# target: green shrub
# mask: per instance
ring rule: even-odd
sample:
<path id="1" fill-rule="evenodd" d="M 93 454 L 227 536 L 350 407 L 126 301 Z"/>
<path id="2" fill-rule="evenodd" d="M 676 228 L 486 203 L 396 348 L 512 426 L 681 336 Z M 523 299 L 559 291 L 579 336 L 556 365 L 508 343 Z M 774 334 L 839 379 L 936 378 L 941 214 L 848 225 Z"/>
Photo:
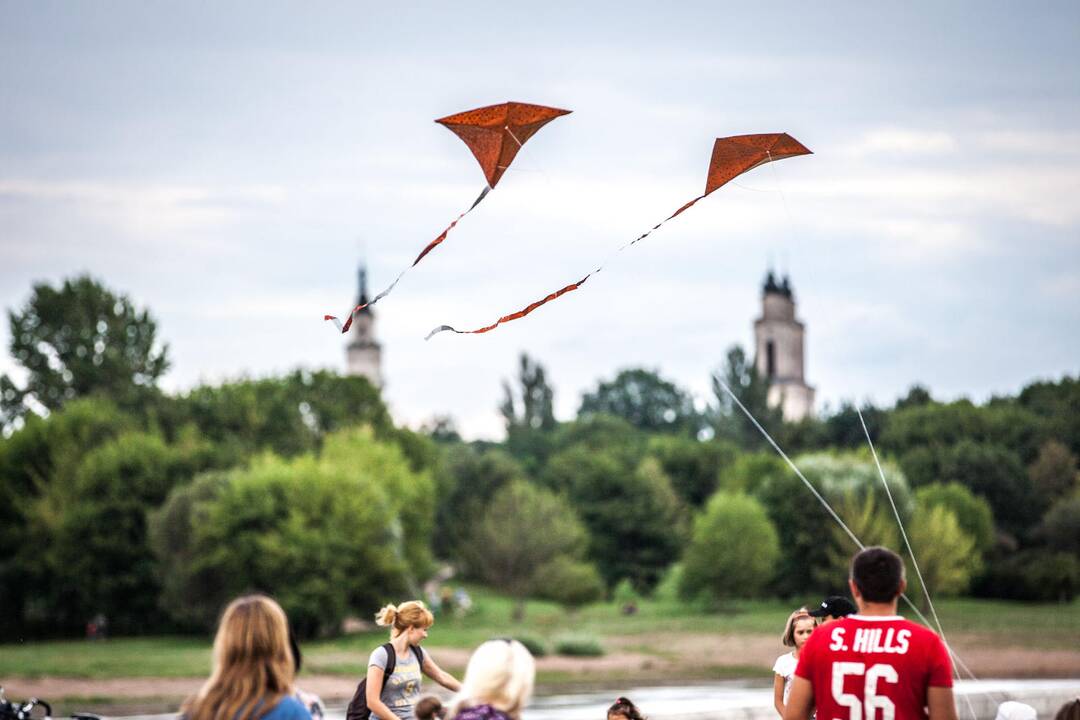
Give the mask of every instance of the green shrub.
<path id="1" fill-rule="evenodd" d="M 604 587 L 602 580 L 594 565 L 578 561 L 566 556 L 559 556 L 539 568 L 533 578 L 534 592 L 538 597 L 556 602 L 570 608 L 574 608 L 597 601 L 603 597 Z"/>
<path id="2" fill-rule="evenodd" d="M 780 553 L 777 533 L 760 502 L 747 495 L 718 492 L 708 503 L 703 512 L 696 517 L 691 541 L 683 558 L 684 570 L 679 594 L 685 599 L 695 598 L 704 592 L 718 600 L 733 598 L 749 598 L 759 596 L 773 576 Z"/>
<path id="3" fill-rule="evenodd" d="M 513 638 L 524 645 L 535 658 L 539 658 L 548 655 L 548 648 L 544 641 L 537 637 L 529 635 L 518 635 Z"/>
<path id="4" fill-rule="evenodd" d="M 555 639 L 554 646 L 556 654 L 564 656 L 577 657 L 598 657 L 603 656 L 605 652 L 599 640 L 593 637 L 577 635 L 579 636 L 563 636 Z"/>

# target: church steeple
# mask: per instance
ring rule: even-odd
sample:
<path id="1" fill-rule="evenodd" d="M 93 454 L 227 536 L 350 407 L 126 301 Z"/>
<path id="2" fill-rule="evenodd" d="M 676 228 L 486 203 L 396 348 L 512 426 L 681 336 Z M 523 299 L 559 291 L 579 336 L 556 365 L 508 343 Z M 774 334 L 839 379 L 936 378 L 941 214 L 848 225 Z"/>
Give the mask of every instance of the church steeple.
<path id="1" fill-rule="evenodd" d="M 347 374 L 366 377 L 377 388 L 381 388 L 383 384 L 381 372 L 381 346 L 375 338 L 375 315 L 371 306 L 366 306 L 355 315 L 349 342 L 346 348 Z M 357 305 L 367 304 L 368 298 L 366 266 L 361 264 L 358 271 L 358 288 Z"/>
<path id="2" fill-rule="evenodd" d="M 367 288 L 366 266 L 361 264 L 358 271 L 358 279 L 359 291 L 356 306 L 364 305 L 366 306 L 359 312 L 371 314 L 371 307 L 366 307 L 369 300 Z"/>
<path id="3" fill-rule="evenodd" d="M 762 290 L 762 315 L 754 323 L 756 349 L 755 366 L 758 374 L 769 381 L 768 401 L 770 405 L 781 407 L 785 420 L 796 421 L 813 414 L 814 389 L 806 384 L 804 374 L 805 325 L 796 318 L 794 294 L 789 277 L 785 274 L 779 282 L 773 272 L 769 269 Z"/>

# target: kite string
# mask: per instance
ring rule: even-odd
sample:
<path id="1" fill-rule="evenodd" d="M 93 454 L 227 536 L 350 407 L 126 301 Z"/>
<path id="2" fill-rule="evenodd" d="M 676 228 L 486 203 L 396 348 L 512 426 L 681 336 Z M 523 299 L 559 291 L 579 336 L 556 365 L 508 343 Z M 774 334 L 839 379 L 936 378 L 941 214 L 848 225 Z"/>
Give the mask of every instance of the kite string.
<path id="1" fill-rule="evenodd" d="M 958 662 L 953 669 L 957 680 L 961 679 L 959 665 L 963 665 L 972 679 L 977 679 L 974 675 L 952 650 L 933 602 L 910 540 L 887 481 L 885 477 L 881 463 L 864 418 L 860 408 L 856 407 L 856 411 L 869 446 L 880 478 L 902 536 L 906 548 L 933 619 L 934 623 L 943 642 Z M 970 706 L 970 699 L 965 698 Z"/>
<path id="2" fill-rule="evenodd" d="M 774 449 L 784 460 L 830 515 L 847 534 L 850 539 L 861 549 L 865 549 L 865 545 L 861 541 L 839 516 L 829 503 L 806 478 L 800 470 L 772 437 L 738 398 L 724 381 L 717 376 L 716 381 Z M 901 597 L 924 624 L 929 626 L 930 622 L 909 597 L 905 593 L 901 593 Z M 943 635 L 943 642 L 951 656 L 962 666 L 973 680 L 978 680 L 974 674 L 945 640 Z M 976 714 L 969 698 L 965 695 L 965 699 L 974 720 Z M 982 691 L 986 694 L 992 694 Z"/>

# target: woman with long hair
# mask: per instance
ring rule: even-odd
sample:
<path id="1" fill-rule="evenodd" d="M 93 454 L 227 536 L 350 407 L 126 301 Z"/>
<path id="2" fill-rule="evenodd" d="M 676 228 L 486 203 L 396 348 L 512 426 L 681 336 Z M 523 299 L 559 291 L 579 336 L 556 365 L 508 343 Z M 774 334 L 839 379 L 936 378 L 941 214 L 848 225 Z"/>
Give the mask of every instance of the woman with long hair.
<path id="1" fill-rule="evenodd" d="M 187 720 L 312 720 L 309 711 L 292 696 L 295 667 L 290 647 L 288 625 L 285 613 L 277 603 L 269 597 L 257 594 L 240 597 L 230 603 L 222 615 L 214 642 L 212 674 L 197 694 L 185 702 L 180 712 Z"/>
<path id="2" fill-rule="evenodd" d="M 408 601 L 396 606 L 392 604 L 386 605 L 376 616 L 377 625 L 390 628 L 390 641 L 372 652 L 369 658 L 364 695 L 370 714 L 380 720 L 415 720 L 414 707 L 420 695 L 422 675 L 426 675 L 439 684 L 452 691 L 460 690 L 461 685 L 455 678 L 441 669 L 429 654 L 420 647 L 434 621 L 434 616 L 421 601 Z"/>
<path id="3" fill-rule="evenodd" d="M 468 663 L 463 684 L 451 707 L 447 720 L 520 720 L 522 711 L 532 694 L 535 676 L 535 661 L 525 646 L 516 640 L 502 639 L 485 642 L 474 652 Z"/>

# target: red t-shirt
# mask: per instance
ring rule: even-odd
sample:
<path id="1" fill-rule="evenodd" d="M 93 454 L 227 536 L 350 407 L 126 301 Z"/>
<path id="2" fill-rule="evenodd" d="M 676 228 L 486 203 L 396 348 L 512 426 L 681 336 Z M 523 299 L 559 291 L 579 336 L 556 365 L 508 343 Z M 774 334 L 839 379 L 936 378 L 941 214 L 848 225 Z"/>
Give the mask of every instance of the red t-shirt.
<path id="1" fill-rule="evenodd" d="M 815 629 L 801 651 L 795 675 L 811 681 L 818 720 L 927 720 L 927 687 L 952 687 L 952 669 L 947 649 L 937 635 L 925 627 L 896 616 L 889 617 L 853 615 Z"/>

